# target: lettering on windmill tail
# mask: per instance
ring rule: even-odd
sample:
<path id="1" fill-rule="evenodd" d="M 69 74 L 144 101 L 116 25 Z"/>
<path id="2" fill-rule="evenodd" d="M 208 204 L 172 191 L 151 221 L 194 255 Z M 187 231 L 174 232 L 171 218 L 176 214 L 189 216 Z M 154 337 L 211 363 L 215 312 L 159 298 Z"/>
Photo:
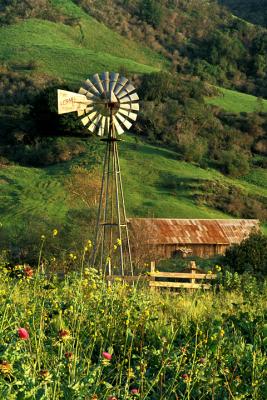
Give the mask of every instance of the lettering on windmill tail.
<path id="1" fill-rule="evenodd" d="M 70 104 L 68 103 L 72 103 L 73 106 L 74 101 L 74 97 L 70 97 L 72 98 L 64 99 L 61 104 L 63 106 Z"/>
<path id="2" fill-rule="evenodd" d="M 83 110 L 86 108 L 86 102 L 79 98 L 77 98 L 74 96 L 72 97 L 70 97 L 62 99 L 61 100 L 59 104 L 59 109 L 61 113 L 68 112 Z"/>

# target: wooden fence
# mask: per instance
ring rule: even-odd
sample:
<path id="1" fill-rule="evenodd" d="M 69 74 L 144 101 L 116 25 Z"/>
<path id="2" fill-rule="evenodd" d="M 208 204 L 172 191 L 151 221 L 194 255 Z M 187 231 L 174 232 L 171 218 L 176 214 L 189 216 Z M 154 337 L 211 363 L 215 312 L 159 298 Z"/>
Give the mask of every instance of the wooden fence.
<path id="1" fill-rule="evenodd" d="M 217 278 L 217 274 L 212 274 L 198 273 L 197 268 L 195 262 L 191 262 L 188 272 L 155 272 L 155 263 L 151 263 L 151 271 L 149 275 L 145 276 L 107 276 L 106 280 L 110 282 L 119 281 L 124 281 L 129 283 L 136 282 L 148 282 L 149 287 L 152 289 L 158 288 L 177 289 L 202 289 L 206 290 L 211 288 L 211 284 L 206 282 L 213 280 Z"/>

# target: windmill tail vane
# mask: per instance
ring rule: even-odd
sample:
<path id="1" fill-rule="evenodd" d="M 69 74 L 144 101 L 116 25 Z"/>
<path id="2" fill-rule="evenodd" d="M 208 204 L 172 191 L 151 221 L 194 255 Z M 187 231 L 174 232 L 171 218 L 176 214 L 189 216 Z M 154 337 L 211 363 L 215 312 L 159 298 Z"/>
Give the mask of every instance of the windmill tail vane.
<path id="1" fill-rule="evenodd" d="M 116 135 L 122 135 L 125 131 L 130 129 L 137 116 L 139 109 L 139 98 L 133 85 L 124 77 L 120 77 L 118 73 L 105 72 L 100 75 L 96 74 L 90 79 L 86 80 L 78 93 L 61 90 L 58 90 L 58 113 L 63 114 L 71 112 L 76 112 L 82 123 L 91 133 L 102 137 L 102 141 L 107 143 L 103 163 L 103 171 L 96 227 L 92 262 L 98 265 L 101 272 L 109 275 L 129 273 L 133 274 L 133 270 L 129 234 L 121 174 L 121 170 L 117 143 L 120 142 Z"/>

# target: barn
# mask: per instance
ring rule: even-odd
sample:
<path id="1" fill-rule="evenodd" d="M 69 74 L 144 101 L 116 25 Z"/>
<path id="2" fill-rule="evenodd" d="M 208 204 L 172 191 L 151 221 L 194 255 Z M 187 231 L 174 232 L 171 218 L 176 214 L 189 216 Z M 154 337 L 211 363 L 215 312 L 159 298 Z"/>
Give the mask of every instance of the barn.
<path id="1" fill-rule="evenodd" d="M 187 254 L 204 258 L 208 258 L 220 254 L 225 254 L 226 249 L 233 244 L 239 244 L 242 240 L 246 238 L 254 231 L 259 231 L 260 227 L 260 220 L 244 219 L 168 219 L 146 218 L 131 218 L 129 221 L 129 227 L 132 239 L 132 249 L 134 257 L 141 252 L 147 254 L 148 258 L 157 260 L 170 258 L 179 253 L 183 256 Z"/>

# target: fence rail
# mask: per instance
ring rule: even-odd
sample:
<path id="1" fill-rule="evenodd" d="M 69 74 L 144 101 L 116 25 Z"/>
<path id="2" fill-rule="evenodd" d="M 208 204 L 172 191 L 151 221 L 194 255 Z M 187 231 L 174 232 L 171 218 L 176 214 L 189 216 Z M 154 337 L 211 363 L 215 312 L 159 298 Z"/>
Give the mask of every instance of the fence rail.
<path id="1" fill-rule="evenodd" d="M 191 270 L 188 272 L 156 272 L 154 263 L 151 266 L 151 271 L 149 275 L 129 276 L 106 276 L 106 280 L 109 282 L 113 282 L 120 281 L 132 283 L 133 282 L 148 282 L 150 288 L 153 289 L 158 288 L 177 289 L 181 288 L 186 289 L 202 289 L 206 290 L 211 288 L 211 284 L 205 282 L 213 280 L 217 278 L 217 274 L 210 274 L 200 273 L 196 272 L 196 267 L 193 262 L 191 265 Z"/>

